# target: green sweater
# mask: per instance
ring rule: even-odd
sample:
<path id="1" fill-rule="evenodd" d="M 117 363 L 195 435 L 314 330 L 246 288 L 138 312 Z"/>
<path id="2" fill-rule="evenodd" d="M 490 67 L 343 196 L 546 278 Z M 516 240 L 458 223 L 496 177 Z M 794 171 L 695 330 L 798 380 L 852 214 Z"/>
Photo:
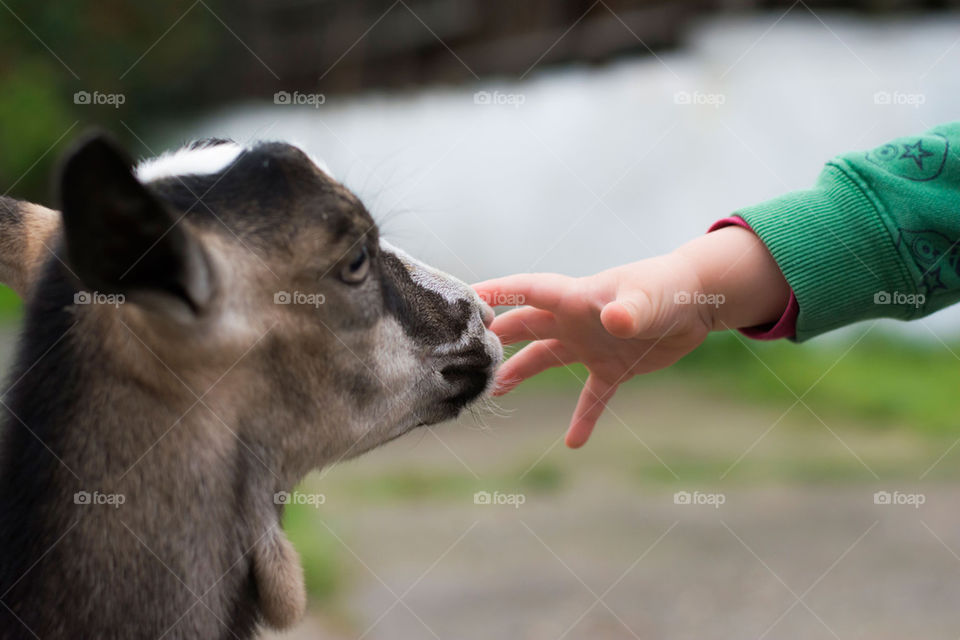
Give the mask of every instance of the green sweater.
<path id="1" fill-rule="evenodd" d="M 900 138 L 869 151 L 849 152 L 828 162 L 813 189 L 789 193 L 781 197 L 737 212 L 765 243 L 794 292 L 799 305 L 795 338 L 801 341 L 860 320 L 883 317 L 907 320 L 922 317 L 960 300 L 960 122 L 937 126 L 923 135 Z"/>

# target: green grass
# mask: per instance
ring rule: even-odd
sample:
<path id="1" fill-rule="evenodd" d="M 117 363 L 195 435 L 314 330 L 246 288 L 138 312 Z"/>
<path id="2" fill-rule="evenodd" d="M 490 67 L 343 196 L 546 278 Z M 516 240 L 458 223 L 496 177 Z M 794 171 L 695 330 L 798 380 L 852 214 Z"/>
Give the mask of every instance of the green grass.
<path id="1" fill-rule="evenodd" d="M 19 296 L 11 289 L 5 286 L 0 285 L 0 322 L 4 322 L 11 323 L 19 320 L 22 315 L 22 302 Z"/>
<path id="2" fill-rule="evenodd" d="M 854 456 L 836 452 L 831 455 L 817 455 L 813 453 L 772 455 L 761 452 L 753 452 L 737 462 L 736 458 L 714 459 L 688 455 L 663 458 L 671 470 L 654 460 L 644 460 L 635 464 L 631 470 L 632 477 L 644 488 L 655 486 L 688 486 L 693 485 L 754 487 L 772 485 L 828 485 L 875 482 L 875 478 Z M 913 461 L 870 461 L 870 468 L 886 481 L 916 481 L 921 472 L 935 458 L 935 453 L 919 463 Z M 950 465 L 944 465 L 931 474 L 931 479 L 954 481 L 956 474 Z"/>
<path id="3" fill-rule="evenodd" d="M 785 341 L 766 343 L 751 341 L 729 333 L 710 335 L 706 343 L 672 367 L 646 376 L 641 384 L 681 380 L 697 387 L 704 393 L 714 393 L 753 403 L 789 406 L 799 395 L 814 411 L 861 420 L 874 428 L 908 427 L 922 433 L 938 436 L 960 434 L 960 344 L 927 343 L 881 334 L 868 336 L 850 348 L 854 341 L 795 344 Z M 525 383 L 524 388 L 530 391 L 558 390 L 574 392 L 588 373 L 580 364 L 550 370 Z"/>
<path id="4" fill-rule="evenodd" d="M 343 550 L 339 543 L 322 522 L 323 513 L 314 506 L 301 504 L 291 504 L 284 510 L 283 527 L 300 556 L 304 571 L 307 590 L 312 599 L 322 602 L 326 602 L 334 598 L 342 584 L 343 572 L 338 560 Z"/>
<path id="5" fill-rule="evenodd" d="M 506 492 L 550 493 L 563 487 L 564 473 L 563 468 L 555 464 L 541 463 L 525 474 L 529 462 L 523 467 L 495 475 L 487 474 L 480 480 L 467 472 L 424 469 L 406 469 L 365 477 L 355 477 L 344 481 L 335 488 L 342 497 L 370 503 L 379 503 L 405 501 L 471 499 L 475 492 L 483 490 L 496 490 Z"/>
<path id="6" fill-rule="evenodd" d="M 521 475 L 519 483 L 521 488 L 530 490 L 536 492 L 551 492 L 560 489 L 563 485 L 565 476 L 563 468 L 555 464 L 541 462 Z"/>
<path id="7" fill-rule="evenodd" d="M 843 344 L 742 343 L 738 337 L 730 334 L 718 334 L 667 373 L 673 376 L 681 376 L 752 402 L 790 403 L 800 395 L 812 409 L 858 419 L 877 429 L 903 426 L 932 435 L 960 434 L 960 357 L 960 345 L 946 346 L 939 343 L 921 343 L 883 335 L 869 336 L 851 347 L 852 342 Z"/>

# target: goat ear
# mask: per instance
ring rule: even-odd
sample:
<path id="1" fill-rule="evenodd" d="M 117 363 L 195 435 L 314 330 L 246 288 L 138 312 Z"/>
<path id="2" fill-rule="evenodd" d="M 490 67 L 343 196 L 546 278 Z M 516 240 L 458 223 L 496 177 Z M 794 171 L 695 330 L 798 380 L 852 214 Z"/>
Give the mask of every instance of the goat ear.
<path id="1" fill-rule="evenodd" d="M 124 294 L 133 302 L 142 302 L 153 306 L 168 307 L 170 302 L 181 303 L 193 314 L 201 313 L 212 294 L 211 270 L 200 242 L 133 174 L 131 160 L 105 136 L 95 135 L 82 142 L 65 161 L 60 182 L 66 261 L 84 286 L 99 292 Z"/>
<path id="2" fill-rule="evenodd" d="M 0 196 L 0 281 L 14 290 L 21 298 L 25 298 L 37 278 L 41 266 L 53 245 L 53 237 L 60 223 L 59 213 L 36 204 Z"/>

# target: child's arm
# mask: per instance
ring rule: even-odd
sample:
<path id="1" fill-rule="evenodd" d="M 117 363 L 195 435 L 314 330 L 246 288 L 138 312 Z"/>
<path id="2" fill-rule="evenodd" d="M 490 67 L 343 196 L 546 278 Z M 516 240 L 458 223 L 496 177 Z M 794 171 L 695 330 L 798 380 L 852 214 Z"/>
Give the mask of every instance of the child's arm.
<path id="1" fill-rule="evenodd" d="M 529 306 L 500 315 L 491 326 L 505 344 L 528 340 L 534 341 L 505 362 L 498 374 L 499 393 L 506 393 L 520 382 L 548 368 L 582 361 L 591 372 L 575 411 L 566 440 L 568 447 L 582 447 L 618 385 L 634 376 L 669 366 L 700 344 L 711 330 L 759 325 L 775 321 L 787 305 L 791 291 L 765 246 L 751 231 L 738 227 L 728 227 L 691 241 L 670 254 L 618 267 L 581 279 L 552 274 L 521 274 L 480 283 L 474 287 L 483 298 L 493 301 L 509 296 Z"/>
<path id="2" fill-rule="evenodd" d="M 905 320 L 919 318 L 960 301 L 960 135 L 960 122 L 938 126 L 924 134 L 895 139 L 871 150 L 846 153 L 829 161 L 812 189 L 794 192 L 736 212 L 768 247 L 795 294 L 799 313 L 795 320 L 795 338 L 800 341 L 861 320 L 884 317 Z"/>
<path id="3" fill-rule="evenodd" d="M 879 317 L 906 319 L 921 317 L 960 300 L 960 122 L 940 126 L 922 135 L 898 139 L 869 151 L 848 153 L 829 162 L 812 190 L 794 192 L 736 213 L 750 228 L 728 227 L 699 238 L 669 254 L 578 279 L 554 275 L 519 275 L 481 283 L 476 288 L 483 296 L 522 295 L 533 308 L 513 310 L 496 319 L 493 328 L 507 342 L 534 340 L 502 366 L 499 378 L 503 392 L 545 369 L 574 362 L 585 362 L 590 372 L 567 435 L 568 446 L 582 446 L 617 386 L 631 376 L 668 366 L 700 344 L 710 330 L 768 325 L 780 318 L 779 328 L 787 327 L 800 341 L 860 320 Z"/>

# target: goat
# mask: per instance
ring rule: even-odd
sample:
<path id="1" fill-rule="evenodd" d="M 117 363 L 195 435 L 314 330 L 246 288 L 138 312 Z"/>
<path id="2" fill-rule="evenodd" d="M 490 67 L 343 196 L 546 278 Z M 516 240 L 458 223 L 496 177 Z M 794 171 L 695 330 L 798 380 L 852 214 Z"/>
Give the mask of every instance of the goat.
<path id="1" fill-rule="evenodd" d="M 493 313 L 466 284 L 419 262 L 380 239 L 377 226 L 360 201 L 301 150 L 285 143 L 265 142 L 244 146 L 223 140 L 204 140 L 136 166 L 110 138 L 95 134 L 78 144 L 64 161 L 59 179 L 59 212 L 8 198 L 0 199 L 0 279 L 25 298 L 25 317 L 10 381 L 0 409 L 0 639 L 249 639 L 262 624 L 281 629 L 294 625 L 305 611 L 306 597 L 299 557 L 279 526 L 284 506 L 275 496 L 288 492 L 307 472 L 362 453 L 419 427 L 449 419 L 489 391 L 503 351 L 489 328 Z"/>

